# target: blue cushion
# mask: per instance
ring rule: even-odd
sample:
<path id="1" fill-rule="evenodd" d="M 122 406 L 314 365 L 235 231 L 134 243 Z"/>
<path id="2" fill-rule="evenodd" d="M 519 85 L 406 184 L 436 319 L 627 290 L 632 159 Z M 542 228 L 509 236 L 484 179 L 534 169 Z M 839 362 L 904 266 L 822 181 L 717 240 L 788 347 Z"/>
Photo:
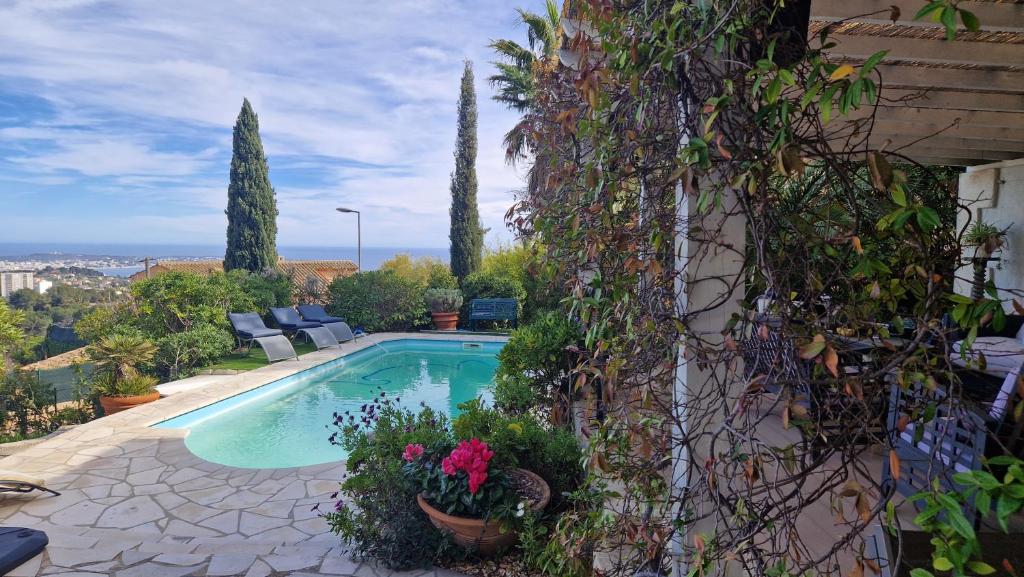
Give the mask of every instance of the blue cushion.
<path id="1" fill-rule="evenodd" d="M 238 330 L 237 333 L 244 338 L 251 339 L 284 334 L 280 329 L 263 328 L 261 329 L 254 329 Z"/>

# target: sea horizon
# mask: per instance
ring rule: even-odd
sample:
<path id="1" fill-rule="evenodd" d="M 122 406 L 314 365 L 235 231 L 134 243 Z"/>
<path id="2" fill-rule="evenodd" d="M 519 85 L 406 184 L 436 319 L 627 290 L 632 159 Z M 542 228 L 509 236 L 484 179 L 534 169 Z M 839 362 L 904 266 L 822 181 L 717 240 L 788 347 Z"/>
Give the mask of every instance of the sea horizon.
<path id="1" fill-rule="evenodd" d="M 0 259 L 9 260 L 37 255 L 63 255 L 126 258 L 144 258 L 163 259 L 186 258 L 190 259 L 207 258 L 216 259 L 223 258 L 224 247 L 210 244 L 107 243 L 15 242 L 0 242 Z M 375 270 L 385 261 L 399 254 L 408 254 L 414 257 L 430 256 L 448 262 L 449 252 L 448 247 L 425 248 L 421 247 L 376 247 L 362 246 L 362 270 Z M 278 252 L 284 259 L 301 260 L 350 260 L 357 263 L 358 257 L 357 246 L 295 246 L 279 245 Z M 142 268 L 141 264 L 137 267 L 119 267 L 100 271 L 115 276 L 127 276 Z"/>

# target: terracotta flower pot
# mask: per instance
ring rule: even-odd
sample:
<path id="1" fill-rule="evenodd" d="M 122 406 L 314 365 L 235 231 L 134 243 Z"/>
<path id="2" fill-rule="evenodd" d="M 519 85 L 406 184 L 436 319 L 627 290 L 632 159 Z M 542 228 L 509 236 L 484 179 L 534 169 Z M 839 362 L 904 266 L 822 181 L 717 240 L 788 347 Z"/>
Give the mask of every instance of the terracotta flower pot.
<path id="1" fill-rule="evenodd" d="M 453 312 L 432 312 L 433 321 L 437 330 L 448 331 L 452 331 L 456 330 L 457 324 L 459 317 L 459 311 Z"/>
<path id="2" fill-rule="evenodd" d="M 111 415 L 131 408 L 140 405 L 156 401 L 160 398 L 159 392 L 155 391 L 144 395 L 111 397 L 109 396 L 100 396 L 99 400 L 105 415 Z"/>
<path id="3" fill-rule="evenodd" d="M 499 522 L 486 522 L 482 519 L 459 517 L 448 515 L 436 509 L 421 495 L 417 495 L 417 501 L 422 510 L 427 514 L 434 526 L 443 531 L 450 532 L 455 542 L 464 547 L 474 549 L 480 555 L 492 555 L 500 549 L 506 548 L 515 543 L 518 533 L 512 529 L 502 532 Z M 523 469 L 515 469 L 519 474 L 529 477 L 542 491 L 542 498 L 530 506 L 531 511 L 537 512 L 543 509 L 550 501 L 550 488 L 542 478 L 534 473 Z"/>

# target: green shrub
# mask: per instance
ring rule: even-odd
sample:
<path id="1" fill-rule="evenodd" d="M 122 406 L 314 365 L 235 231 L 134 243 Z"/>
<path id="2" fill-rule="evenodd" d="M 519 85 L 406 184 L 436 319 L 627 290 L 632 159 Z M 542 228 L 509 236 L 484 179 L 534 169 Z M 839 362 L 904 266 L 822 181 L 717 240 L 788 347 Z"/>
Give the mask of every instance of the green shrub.
<path id="1" fill-rule="evenodd" d="M 158 338 L 168 334 L 186 331 L 203 324 L 228 327 L 227 312 L 250 311 L 261 311 L 252 295 L 246 292 L 241 285 L 249 277 L 234 273 L 229 274 L 216 273 L 206 277 L 193 273 L 169 272 L 155 277 L 137 282 L 131 286 L 132 300 L 131 322 L 151 338 Z"/>
<path id="2" fill-rule="evenodd" d="M 459 289 L 459 284 L 457 279 L 446 264 L 441 263 L 432 266 L 428 275 L 426 285 L 428 289 Z"/>
<path id="3" fill-rule="evenodd" d="M 426 409 L 417 415 L 382 404 L 374 403 L 376 408 L 372 435 L 355 420 L 362 420 L 368 413 L 353 416 L 339 415 L 340 439 L 333 435 L 331 440 L 348 449 L 347 477 L 342 484 L 342 497 L 335 506 L 335 510 L 324 515 L 330 528 L 342 537 L 356 557 L 374 559 L 390 569 L 403 570 L 431 565 L 448 552 L 448 543 L 444 536 L 433 527 L 418 505 L 415 498 L 420 489 L 403 474 L 401 455 L 407 443 L 428 446 L 451 445 L 451 437 L 444 417 Z"/>
<path id="4" fill-rule="evenodd" d="M 272 307 L 291 306 L 293 293 L 293 284 L 292 279 L 278 271 L 267 271 L 261 274 L 251 273 L 241 269 L 237 269 L 227 273 L 229 281 L 237 284 L 246 295 L 251 298 L 257 312 L 262 313 Z"/>
<path id="5" fill-rule="evenodd" d="M 74 325 L 75 333 L 83 340 L 90 343 L 94 342 L 105 336 L 112 334 L 123 321 L 118 315 L 116 311 L 113 307 L 105 306 L 96 306 L 84 314 Z"/>
<path id="6" fill-rule="evenodd" d="M 499 362 L 495 377 L 496 387 L 496 402 L 501 409 L 516 413 L 524 412 L 535 406 L 536 399 L 531 399 L 525 388 L 531 388 L 538 399 L 551 408 L 556 401 L 564 402 L 569 395 L 570 379 L 573 366 L 572 356 L 566 349 L 579 340 L 578 328 L 563 315 L 556 312 L 549 312 L 539 316 L 536 320 L 513 331 L 508 343 L 504 346 L 498 356 Z"/>
<path id="7" fill-rule="evenodd" d="M 169 334 L 157 340 L 158 351 L 156 355 L 157 364 L 161 373 L 173 378 L 179 378 L 192 372 L 195 368 L 207 365 L 230 353 L 234 345 L 234 339 L 229 331 L 221 327 L 204 323 L 193 327 L 185 331 Z"/>
<path id="8" fill-rule="evenodd" d="M 331 298 L 330 311 L 334 314 L 346 318 L 349 324 L 371 332 L 388 331 L 406 331 L 426 324 L 427 318 L 427 309 L 423 299 L 423 286 L 392 271 L 379 270 L 358 273 L 344 278 L 337 278 L 331 283 L 329 291 Z"/>
<path id="9" fill-rule="evenodd" d="M 486 298 L 512 298 L 517 301 L 520 319 L 522 317 L 523 305 L 527 295 L 522 283 L 516 277 L 508 276 L 501 272 L 477 271 L 465 277 L 462 283 L 462 290 L 464 298 L 464 303 L 460 316 L 465 319 L 469 319 L 469 307 L 472 300 Z"/>
<path id="10" fill-rule="evenodd" d="M 501 276 L 519 281 L 525 291 L 525 296 L 522 302 L 522 317 L 520 321 L 529 321 L 542 311 L 557 308 L 560 294 L 552 289 L 552 282 L 540 273 L 545 269 L 539 266 L 535 255 L 536 245 L 522 246 L 502 246 L 494 250 L 485 250 L 479 271 L 487 274 Z"/>

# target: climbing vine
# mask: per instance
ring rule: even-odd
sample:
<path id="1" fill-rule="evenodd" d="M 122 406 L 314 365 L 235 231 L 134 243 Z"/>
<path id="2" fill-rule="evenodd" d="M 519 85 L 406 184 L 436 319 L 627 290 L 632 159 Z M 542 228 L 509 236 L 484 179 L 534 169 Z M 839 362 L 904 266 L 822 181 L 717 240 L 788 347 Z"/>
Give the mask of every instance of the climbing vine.
<path id="1" fill-rule="evenodd" d="M 897 530 L 898 437 L 924 431 L 931 420 L 965 401 L 949 351 L 953 340 L 966 336 L 967 347 L 981 326 L 1001 326 L 1005 315 L 993 288 L 980 300 L 953 295 L 964 231 L 956 229 L 955 171 L 918 165 L 901 151 L 872 146 L 868 139 L 886 86 L 877 68 L 887 55 L 882 50 L 859 62 L 834 62 L 828 56 L 830 27 L 808 39 L 800 4 L 746 0 L 711 2 L 589 0 L 566 5 L 563 65 L 537 76 L 533 105 L 522 121 L 535 154 L 528 190 L 507 215 L 511 225 L 546 248 L 540 263 L 556 279 L 585 335 L 574 375 L 581 432 L 589 442 L 589 494 L 604 506 L 582 510 L 554 536 L 569 551 L 591 553 L 601 574 L 626 575 L 643 568 L 666 571 L 675 558 L 695 576 L 735 569 L 758 575 L 855 574 L 879 570 L 868 539 L 874 525 Z M 957 15 L 968 29 L 978 22 L 955 4 L 935 0 L 919 16 L 937 17 L 955 32 Z M 910 408 L 892 392 L 939 391 Z"/>

